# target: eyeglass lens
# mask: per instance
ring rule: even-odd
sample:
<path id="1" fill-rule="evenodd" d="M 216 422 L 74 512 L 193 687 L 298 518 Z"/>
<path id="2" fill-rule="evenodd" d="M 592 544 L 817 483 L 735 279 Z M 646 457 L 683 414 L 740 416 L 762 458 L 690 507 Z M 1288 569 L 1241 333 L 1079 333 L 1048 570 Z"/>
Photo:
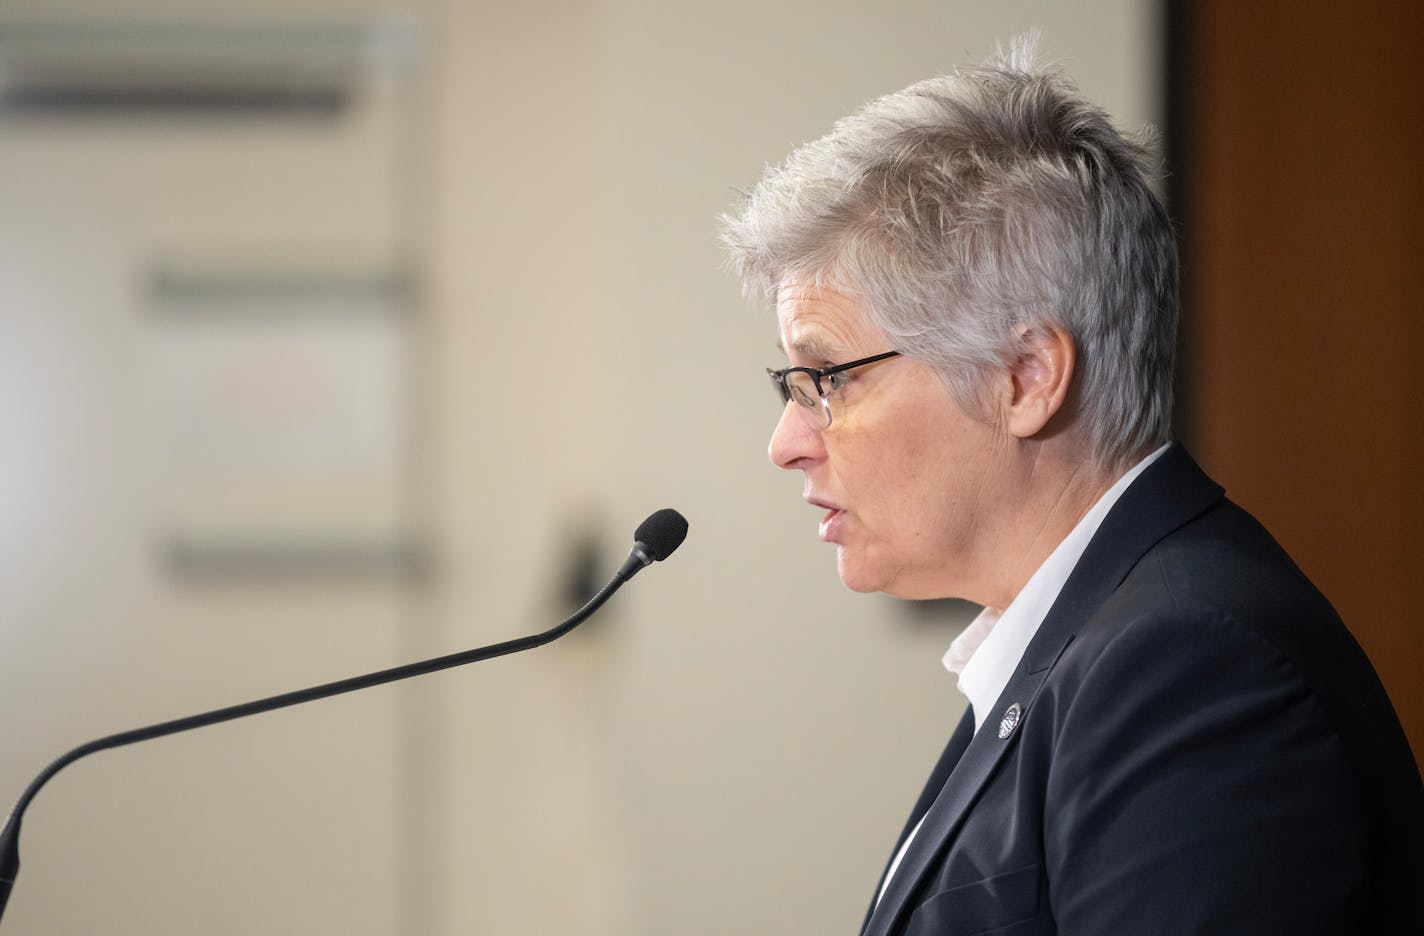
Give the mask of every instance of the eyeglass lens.
<path id="1" fill-rule="evenodd" d="M 811 374 L 801 371 L 793 371 L 785 375 L 785 382 L 790 398 L 807 411 L 806 415 L 818 424 L 829 425 L 830 415 L 828 407 L 817 391 L 814 379 Z"/>

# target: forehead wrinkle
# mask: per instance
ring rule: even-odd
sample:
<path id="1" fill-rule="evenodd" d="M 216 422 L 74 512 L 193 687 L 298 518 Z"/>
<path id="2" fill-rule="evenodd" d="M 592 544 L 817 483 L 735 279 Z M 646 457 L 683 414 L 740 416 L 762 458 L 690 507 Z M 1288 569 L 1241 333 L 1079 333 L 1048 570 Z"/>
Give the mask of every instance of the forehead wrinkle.
<path id="1" fill-rule="evenodd" d="M 855 295 L 830 287 L 805 283 L 793 277 L 783 282 L 778 289 L 776 306 L 779 323 L 778 346 L 785 352 L 785 341 L 789 340 L 790 351 L 797 355 L 827 361 L 843 359 L 864 343 L 874 343 L 872 336 L 861 333 L 867 331 L 862 311 Z"/>

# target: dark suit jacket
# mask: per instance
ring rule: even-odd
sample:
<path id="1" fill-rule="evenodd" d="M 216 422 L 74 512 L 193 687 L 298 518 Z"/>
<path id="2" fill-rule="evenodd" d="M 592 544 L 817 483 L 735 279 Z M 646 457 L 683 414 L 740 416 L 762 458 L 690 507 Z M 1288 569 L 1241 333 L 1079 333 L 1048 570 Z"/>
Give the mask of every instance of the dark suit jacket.
<path id="1" fill-rule="evenodd" d="M 977 736 L 961 722 L 905 828 L 925 819 L 879 905 L 867 917 L 865 936 L 1204 934 L 1424 934 L 1424 786 L 1392 707 L 1368 661 L 1326 601 L 1257 522 L 1231 502 L 1178 446 L 1143 472 L 1106 517 Z M 1002 719 L 1015 702 L 1023 713 L 1015 725 Z"/>

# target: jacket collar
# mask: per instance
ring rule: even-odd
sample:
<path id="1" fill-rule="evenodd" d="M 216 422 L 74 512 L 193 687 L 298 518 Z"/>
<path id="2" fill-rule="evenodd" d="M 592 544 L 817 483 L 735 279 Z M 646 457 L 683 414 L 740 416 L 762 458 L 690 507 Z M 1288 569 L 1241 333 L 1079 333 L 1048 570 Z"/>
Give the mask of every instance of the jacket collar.
<path id="1" fill-rule="evenodd" d="M 1038 692 L 1078 629 L 1124 580 L 1131 569 L 1152 546 L 1221 499 L 1224 490 L 1208 478 L 1180 445 L 1173 445 L 1128 488 L 1098 529 L 1032 641 L 992 712 L 985 712 L 985 726 L 973 738 L 934 799 L 887 890 L 865 925 L 864 936 L 887 936 L 910 908 L 910 899 L 944 847 L 957 832 L 973 800 L 1021 733 L 1011 726 L 1005 738 L 999 738 L 998 721 L 1013 704 L 1019 707 L 1015 725 L 1029 716 Z M 923 799 L 933 793 L 928 787 Z"/>

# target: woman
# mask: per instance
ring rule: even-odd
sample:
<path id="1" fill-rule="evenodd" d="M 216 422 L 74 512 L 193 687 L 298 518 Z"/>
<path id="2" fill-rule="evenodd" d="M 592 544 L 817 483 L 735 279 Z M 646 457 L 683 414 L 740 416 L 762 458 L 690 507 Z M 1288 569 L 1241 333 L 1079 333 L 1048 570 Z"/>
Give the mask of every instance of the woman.
<path id="1" fill-rule="evenodd" d="M 739 211 L 725 219 L 724 238 L 746 287 L 774 303 L 786 366 L 769 372 L 783 408 L 769 447 L 774 464 L 804 473 L 804 499 L 821 513 L 819 536 L 836 547 L 839 576 L 849 588 L 913 598 L 962 597 L 986 606 L 945 655 L 971 703 L 902 832 L 866 920 L 865 934 L 1424 932 L 1424 788 L 1400 727 L 1369 663 L 1328 604 L 1271 538 L 1168 439 L 1177 312 L 1177 261 L 1171 224 L 1151 188 L 1150 157 L 1057 74 L 1037 66 L 1022 46 L 999 62 L 921 83 L 873 102 L 766 174 Z"/>

